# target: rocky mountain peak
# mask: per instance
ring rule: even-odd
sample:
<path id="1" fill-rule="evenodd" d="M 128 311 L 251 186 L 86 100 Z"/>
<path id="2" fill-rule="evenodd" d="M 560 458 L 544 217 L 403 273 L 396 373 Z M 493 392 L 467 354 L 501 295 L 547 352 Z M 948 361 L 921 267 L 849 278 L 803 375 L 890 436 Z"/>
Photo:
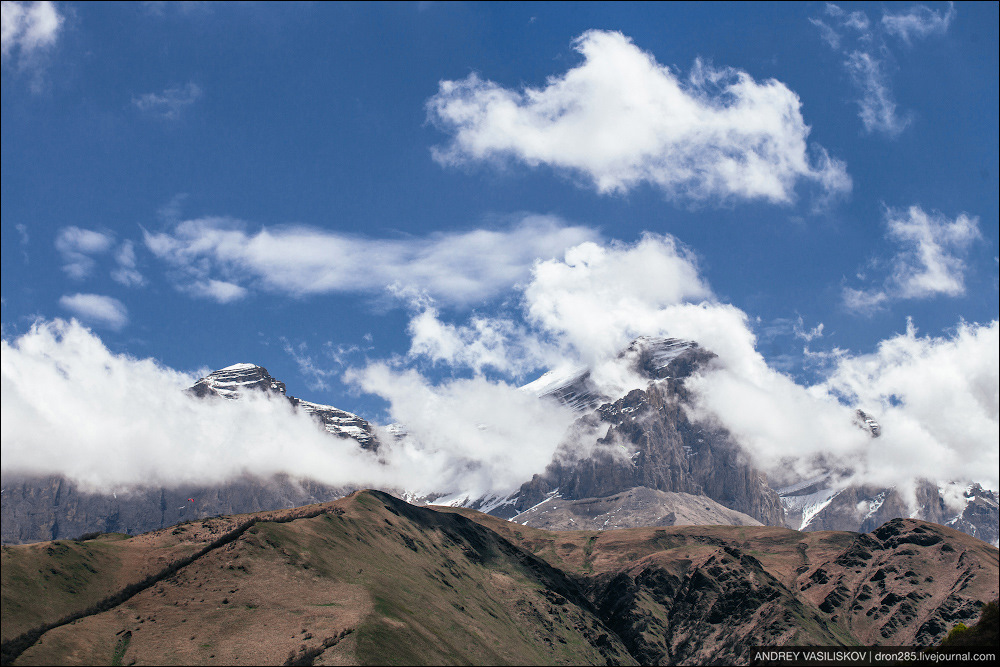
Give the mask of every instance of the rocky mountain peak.
<path id="1" fill-rule="evenodd" d="M 376 450 L 379 444 L 371 424 L 359 416 L 332 406 L 306 401 L 286 394 L 286 385 L 271 376 L 265 368 L 252 363 L 238 363 L 213 372 L 197 381 L 189 390 L 198 397 L 215 396 L 230 399 L 237 399 L 241 393 L 252 391 L 262 391 L 287 398 L 296 408 L 305 412 L 321 423 L 326 431 L 335 436 L 351 438 L 357 441 L 363 449 Z"/>
<path id="2" fill-rule="evenodd" d="M 197 381 L 189 390 L 199 397 L 211 395 L 220 396 L 226 398 L 236 398 L 240 392 L 251 391 L 261 391 L 278 394 L 285 395 L 286 389 L 285 384 L 273 378 L 265 368 L 251 363 L 238 363 L 213 372 Z"/>
<path id="3" fill-rule="evenodd" d="M 631 370 L 647 380 L 673 379 L 682 380 L 715 358 L 715 354 L 706 350 L 693 341 L 665 337 L 639 336 L 618 354 L 618 359 L 625 361 Z M 601 389 L 593 379 L 591 368 L 575 366 L 549 371 L 534 381 L 522 387 L 522 390 L 533 393 L 541 398 L 550 398 L 570 407 L 578 413 L 586 413 L 621 397 L 610 395 Z"/>

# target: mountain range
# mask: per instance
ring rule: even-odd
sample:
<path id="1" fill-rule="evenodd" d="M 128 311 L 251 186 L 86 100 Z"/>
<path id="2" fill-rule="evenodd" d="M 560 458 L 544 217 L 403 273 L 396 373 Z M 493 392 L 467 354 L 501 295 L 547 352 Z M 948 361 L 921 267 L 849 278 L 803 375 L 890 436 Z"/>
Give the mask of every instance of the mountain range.
<path id="1" fill-rule="evenodd" d="M 964 506 L 957 511 L 945 504 L 943 490 L 926 480 L 917 485 L 918 506 L 910 506 L 895 489 L 843 485 L 837 470 L 774 489 L 732 435 L 717 423 L 692 420 L 686 380 L 713 365 L 717 356 L 688 340 L 642 337 L 632 342 L 618 358 L 647 384 L 617 397 L 603 393 L 587 368 L 547 373 L 521 389 L 543 401 L 557 401 L 577 413 L 579 430 L 603 433 L 582 458 L 569 441 L 561 446 L 546 469 L 509 492 L 478 496 L 447 488 L 437 494 L 417 495 L 400 488 L 387 490 L 417 503 L 442 502 L 472 508 L 527 526 L 543 528 L 600 528 L 712 524 L 784 526 L 802 531 L 829 530 L 868 532 L 894 518 L 917 518 L 948 525 L 996 546 L 1000 540 L 998 494 L 973 484 L 966 489 Z M 188 485 L 133 489 L 123 494 L 89 493 L 61 476 L 39 477 L 3 475 L 2 538 L 5 544 L 69 538 L 88 532 L 121 532 L 136 534 L 207 516 L 288 508 L 335 499 L 355 490 L 351 486 L 335 487 L 306 479 L 244 477 L 211 487 Z M 377 452 L 382 445 L 375 427 L 356 414 L 286 395 L 286 385 L 255 364 L 241 363 L 214 372 L 196 382 L 188 391 L 203 400 L 233 400 L 248 392 L 264 392 L 311 416 L 332 437 L 351 439 L 362 449 Z M 873 415 L 858 410 L 857 424 L 877 440 L 882 428 Z M 405 424 L 381 430 L 391 438 L 405 434 Z"/>

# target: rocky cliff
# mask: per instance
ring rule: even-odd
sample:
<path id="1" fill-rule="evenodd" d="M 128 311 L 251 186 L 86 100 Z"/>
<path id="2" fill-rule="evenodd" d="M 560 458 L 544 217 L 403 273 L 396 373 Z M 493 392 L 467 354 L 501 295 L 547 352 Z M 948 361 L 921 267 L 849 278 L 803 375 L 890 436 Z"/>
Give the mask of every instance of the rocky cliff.
<path id="1" fill-rule="evenodd" d="M 589 455 L 580 459 L 574 454 L 576 443 L 566 444 L 543 473 L 522 485 L 513 503 L 498 510 L 509 515 L 532 507 L 554 492 L 564 499 L 601 498 L 642 486 L 659 491 L 704 495 L 729 508 L 748 515 L 767 525 L 784 525 L 784 512 L 778 495 L 768 486 L 765 475 L 756 469 L 730 434 L 718 425 L 690 420 L 686 408 L 689 398 L 683 381 L 712 362 L 715 355 L 689 342 L 672 339 L 641 338 L 622 353 L 648 382 L 645 389 L 636 389 L 616 400 L 609 400 L 581 418 L 588 427 L 606 429 Z M 546 386 L 541 397 L 552 397 L 575 406 L 592 404 L 598 392 L 580 381 L 586 375 L 576 375 L 562 386 Z M 580 388 L 585 388 L 587 401 L 582 399 Z"/>

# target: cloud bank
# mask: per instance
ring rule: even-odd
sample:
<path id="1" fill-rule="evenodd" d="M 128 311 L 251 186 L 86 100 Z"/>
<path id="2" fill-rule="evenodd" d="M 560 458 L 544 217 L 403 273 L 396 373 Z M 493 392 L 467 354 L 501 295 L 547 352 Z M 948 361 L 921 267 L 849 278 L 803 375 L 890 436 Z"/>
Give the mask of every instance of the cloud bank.
<path id="1" fill-rule="evenodd" d="M 245 297 L 252 288 L 295 296 L 336 293 L 384 294 L 390 290 L 398 294 L 425 293 L 447 304 L 465 304 L 482 301 L 526 278 L 535 259 L 556 256 L 575 244 L 600 238 L 595 230 L 578 226 L 567 226 L 554 217 L 528 216 L 505 230 L 478 229 L 464 232 L 436 232 L 424 237 L 400 239 L 379 239 L 302 227 L 277 228 L 248 232 L 243 222 L 225 218 L 204 218 L 180 222 L 171 232 L 145 233 L 146 248 L 173 269 L 177 286 L 193 295 L 224 303 Z"/>
<path id="2" fill-rule="evenodd" d="M 562 75 L 550 77 L 544 87 L 515 91 L 473 74 L 461 81 L 441 81 L 438 93 L 427 102 L 429 119 L 454 138 L 448 145 L 434 149 L 434 158 L 444 165 L 513 159 L 531 166 L 545 165 L 584 177 L 600 193 L 624 193 L 644 183 L 656 186 L 670 199 L 699 201 L 762 200 L 781 204 L 793 201 L 798 183 L 813 183 L 827 195 L 850 191 L 851 181 L 842 162 L 830 158 L 821 147 L 808 148 L 809 127 L 802 118 L 800 98 L 783 84 L 773 79 L 760 83 L 741 70 L 714 67 L 699 60 L 684 80 L 620 33 L 594 30 L 582 34 L 572 44 L 585 61 Z"/>
<path id="3" fill-rule="evenodd" d="M 360 449 L 355 441 L 330 437 L 317 423 L 283 399 L 251 394 L 238 401 L 198 399 L 183 391 L 198 378 L 167 368 L 153 361 L 110 352 L 97 336 L 75 321 L 39 322 L 19 339 L 1 342 L 0 444 L 4 474 L 63 474 L 89 489 L 108 491 L 138 486 L 219 483 L 246 474 L 268 477 L 280 473 L 339 486 L 369 486 L 427 492 L 450 488 L 486 492 L 498 485 L 516 485 L 546 465 L 571 418 L 521 392 L 505 392 L 478 380 L 454 382 L 431 391 L 418 375 L 404 373 L 395 389 L 397 410 L 408 417 L 411 431 L 429 435 L 423 439 L 382 437 L 384 445 L 378 456 Z M 379 367 L 371 367 L 359 381 L 378 382 Z"/>
<path id="4" fill-rule="evenodd" d="M 998 490 L 997 442 L 1000 413 L 998 322 L 959 325 L 951 336 L 919 337 L 912 325 L 868 354 L 826 353 L 827 379 L 807 387 L 771 367 L 759 352 L 752 322 L 742 310 L 718 300 L 701 274 L 695 256 L 671 236 L 648 234 L 634 244 L 581 242 L 558 257 L 536 262 L 519 290 L 521 300 L 496 317 L 452 315 L 426 296 L 415 302 L 409 355 L 350 368 L 343 379 L 360 390 L 386 399 L 391 419 L 404 425 L 407 434 L 398 440 L 388 436 L 378 459 L 349 442 L 333 440 L 283 401 L 196 401 L 181 391 L 196 378 L 108 351 L 97 337 L 76 323 L 40 322 L 29 333 L 3 345 L 3 470 L 59 472 L 103 489 L 122 484 L 220 481 L 243 473 L 306 476 L 333 485 L 370 485 L 427 493 L 506 493 L 544 468 L 561 444 L 587 452 L 599 433 L 571 431 L 575 415 L 518 388 L 545 368 L 589 366 L 594 380 L 607 394 L 618 395 L 646 385 L 617 355 L 636 335 L 667 336 L 696 341 L 719 356 L 715 364 L 689 380 L 694 416 L 729 428 L 757 465 L 778 479 L 836 468 L 853 470 L 852 482 L 895 486 L 904 493 L 921 477 L 943 484 L 976 482 Z M 873 414 L 883 428 L 878 440 L 853 424 L 855 408 Z M 795 323 L 805 338 L 817 339 L 822 330 Z M 421 373 L 425 363 L 437 367 L 438 373 Z"/>
<path id="5" fill-rule="evenodd" d="M 646 381 L 629 373 L 617 355 L 636 335 L 666 336 L 693 340 L 719 355 L 716 365 L 688 381 L 694 400 L 693 416 L 723 425 L 740 441 L 757 464 L 776 479 L 810 475 L 833 468 L 854 470 L 851 482 L 897 486 L 904 494 L 921 477 L 943 483 L 976 481 L 993 490 L 998 488 L 997 449 L 998 410 L 997 321 L 984 325 L 962 323 L 951 337 L 920 338 L 911 325 L 906 332 L 882 342 L 875 354 L 857 355 L 839 349 L 826 354 L 827 378 L 813 386 L 802 385 L 770 366 L 756 348 L 757 338 L 749 317 L 733 305 L 719 302 L 700 275 L 695 258 L 671 237 L 648 235 L 638 243 L 601 246 L 588 243 L 568 250 L 563 258 L 539 262 L 522 291 L 521 312 L 494 318 L 474 316 L 465 323 L 445 321 L 431 308 L 413 316 L 411 356 L 471 370 L 485 383 L 484 367 L 521 374 L 534 365 L 593 368 L 592 378 L 611 396 L 645 385 Z M 396 414 L 397 389 L 410 369 L 393 371 L 380 364 L 379 373 L 366 377 L 363 389 L 388 399 L 395 417 L 404 420 L 405 411 Z M 853 423 L 858 408 L 875 415 L 882 426 L 882 437 L 876 440 Z M 822 325 L 806 331 L 802 322 L 792 324 L 794 333 L 809 342 L 822 336 Z"/>

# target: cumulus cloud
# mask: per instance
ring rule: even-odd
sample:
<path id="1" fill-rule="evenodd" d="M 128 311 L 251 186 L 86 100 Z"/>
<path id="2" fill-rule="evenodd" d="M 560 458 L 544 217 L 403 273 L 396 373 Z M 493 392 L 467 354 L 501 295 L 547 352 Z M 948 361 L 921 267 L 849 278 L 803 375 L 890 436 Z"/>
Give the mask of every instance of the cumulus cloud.
<path id="1" fill-rule="evenodd" d="M 918 206 L 911 206 L 905 210 L 886 208 L 887 237 L 902 246 L 892 261 L 892 272 L 881 286 L 865 290 L 846 287 L 844 291 L 844 301 L 848 308 L 864 311 L 870 311 L 885 305 L 892 299 L 911 299 L 938 296 L 959 296 L 965 293 L 964 276 L 966 268 L 963 256 L 973 242 L 982 238 L 978 218 L 962 213 L 952 220 L 937 212 L 928 213 Z"/>
<path id="2" fill-rule="evenodd" d="M 481 301 L 527 277 L 535 259 L 556 256 L 566 248 L 600 236 L 594 229 L 563 224 L 559 219 L 543 216 L 528 216 L 505 230 L 478 229 L 464 232 L 436 232 L 424 237 L 401 239 L 379 239 L 303 227 L 265 228 L 250 233 L 243 222 L 225 218 L 204 218 L 180 222 L 171 232 L 144 233 L 147 249 L 174 269 L 178 285 L 193 294 L 225 303 L 243 297 L 253 288 L 296 296 L 333 293 L 385 294 L 390 288 L 399 294 L 424 293 L 443 302 L 457 305 Z"/>
<path id="3" fill-rule="evenodd" d="M 759 83 L 746 73 L 732 68 L 716 68 L 699 60 L 683 79 L 620 33 L 592 30 L 578 37 L 573 44 L 585 61 L 562 75 L 550 77 L 544 87 L 515 91 L 473 74 L 461 81 L 441 81 L 438 93 L 427 102 L 429 118 L 454 138 L 448 145 L 434 149 L 435 159 L 446 165 L 513 159 L 532 166 L 545 165 L 585 177 L 599 193 L 623 193 L 647 182 L 662 190 L 669 199 L 700 201 L 708 199 L 761 199 L 779 204 L 793 200 L 799 182 L 815 183 L 827 195 L 849 191 L 852 185 L 843 163 L 830 158 L 822 148 L 814 147 L 811 156 L 807 142 L 810 129 L 803 120 L 799 97 L 776 79 Z"/>
<path id="4" fill-rule="evenodd" d="M 378 465 L 365 460 L 357 444 L 328 437 L 309 419 L 293 412 L 288 402 L 251 396 L 241 401 L 199 400 L 183 392 L 197 378 L 166 368 L 150 359 L 141 360 L 110 352 L 97 336 L 78 324 L 58 321 L 37 323 L 30 332 L 13 341 L 2 341 L 2 453 L 4 473 L 61 473 L 90 488 L 106 490 L 136 485 L 222 482 L 245 473 L 271 475 L 278 471 L 300 476 L 312 471 L 316 478 L 333 483 L 366 479 L 365 469 L 376 470 Z"/>
<path id="5" fill-rule="evenodd" d="M 59 302 L 61 306 L 82 320 L 91 324 L 115 330 L 123 328 L 128 322 L 128 312 L 124 304 L 118 300 L 105 295 L 76 293 L 72 295 L 65 295 L 61 297 Z"/>
<path id="6" fill-rule="evenodd" d="M 824 18 L 813 17 L 808 20 L 819 29 L 821 39 L 832 49 L 844 55 L 843 65 L 860 94 L 857 100 L 859 114 L 866 132 L 879 132 L 891 137 L 899 135 L 912 122 L 912 115 L 898 111 L 889 77 L 889 71 L 893 61 L 892 53 L 883 38 L 884 34 L 897 36 L 909 45 L 913 38 L 945 33 L 955 14 L 952 4 L 944 15 L 919 4 L 900 14 L 884 12 L 881 21 L 873 25 L 866 14 L 860 10 L 848 12 L 833 3 L 827 3 Z"/>
<path id="7" fill-rule="evenodd" d="M 89 276 L 96 264 L 93 255 L 102 254 L 110 250 L 114 243 L 114 237 L 107 233 L 84 229 L 74 226 L 68 226 L 60 230 L 55 241 L 55 246 L 58 252 L 62 255 L 64 272 L 73 279 L 81 280 Z"/>
<path id="8" fill-rule="evenodd" d="M 942 13 L 930 9 L 922 4 L 910 8 L 905 12 L 896 14 L 885 13 L 882 18 L 882 25 L 887 33 L 895 35 L 908 44 L 915 38 L 923 38 L 935 34 L 944 34 L 947 30 L 955 15 L 954 3 L 950 3 L 947 12 Z"/>
<path id="9" fill-rule="evenodd" d="M 406 449 L 406 458 L 425 470 L 428 465 L 448 471 L 443 477 L 422 479 L 414 490 L 423 493 L 448 491 L 467 492 L 474 498 L 491 492 L 509 492 L 546 467 L 576 416 L 568 408 L 547 404 L 507 383 L 491 381 L 481 376 L 467 379 L 451 379 L 435 385 L 413 369 L 398 369 L 384 363 L 373 363 L 364 368 L 349 370 L 345 378 L 364 391 L 378 395 L 389 401 L 393 418 L 404 426 L 407 432 L 404 442 L 414 443 Z"/>
<path id="10" fill-rule="evenodd" d="M 0 7 L 0 47 L 4 64 L 16 61 L 19 70 L 34 70 L 36 75 L 40 73 L 42 65 L 42 56 L 54 46 L 60 32 L 64 19 L 52 2 L 22 2 L 5 0 Z M 39 84 L 37 77 L 33 85 L 37 88 Z"/>
<path id="11" fill-rule="evenodd" d="M 202 90 L 196 83 L 190 82 L 185 85 L 168 88 L 160 93 L 146 93 L 132 98 L 132 105 L 141 111 L 166 119 L 176 119 L 185 108 L 195 103 L 202 95 Z"/>

